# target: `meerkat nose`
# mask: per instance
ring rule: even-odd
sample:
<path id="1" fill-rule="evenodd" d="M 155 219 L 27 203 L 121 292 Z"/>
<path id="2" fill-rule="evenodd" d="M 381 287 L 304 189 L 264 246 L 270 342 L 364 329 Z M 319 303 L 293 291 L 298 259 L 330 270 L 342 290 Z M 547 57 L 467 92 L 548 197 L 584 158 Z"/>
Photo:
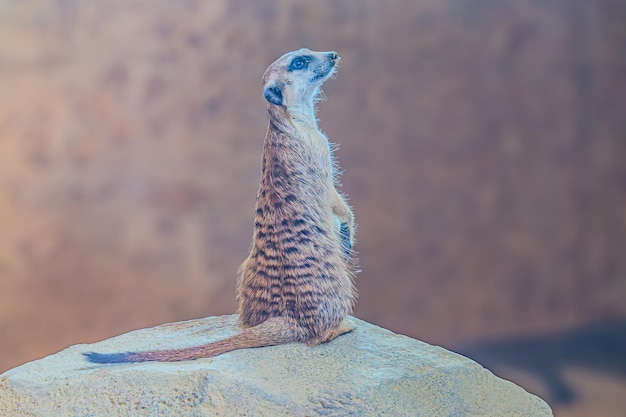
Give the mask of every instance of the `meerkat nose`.
<path id="1" fill-rule="evenodd" d="M 334 62 L 337 61 L 339 57 L 337 53 L 335 52 L 329 52 L 328 55 L 329 59 Z"/>

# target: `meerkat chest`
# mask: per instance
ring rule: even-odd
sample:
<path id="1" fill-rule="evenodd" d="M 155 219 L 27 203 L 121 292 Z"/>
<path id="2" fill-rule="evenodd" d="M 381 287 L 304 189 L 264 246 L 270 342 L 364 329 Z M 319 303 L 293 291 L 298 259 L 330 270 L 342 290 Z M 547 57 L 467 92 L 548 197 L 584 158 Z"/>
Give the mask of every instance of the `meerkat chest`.
<path id="1" fill-rule="evenodd" d="M 333 167 L 332 160 L 332 156 L 329 142 L 326 136 L 316 127 L 309 124 L 303 124 L 301 125 L 297 125 L 299 135 L 309 149 L 312 157 L 315 160 L 316 164 L 325 176 L 331 181 L 333 175 L 332 171 Z"/>

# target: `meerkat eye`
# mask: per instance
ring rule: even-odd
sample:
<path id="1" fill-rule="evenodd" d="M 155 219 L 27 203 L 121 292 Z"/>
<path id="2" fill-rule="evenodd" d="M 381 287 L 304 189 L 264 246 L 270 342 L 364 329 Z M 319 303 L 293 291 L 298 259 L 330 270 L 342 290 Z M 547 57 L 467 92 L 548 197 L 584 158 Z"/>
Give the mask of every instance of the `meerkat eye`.
<path id="1" fill-rule="evenodd" d="M 308 65 L 310 59 L 307 59 L 307 57 L 295 57 L 291 62 L 289 67 L 289 71 L 305 69 Z"/>

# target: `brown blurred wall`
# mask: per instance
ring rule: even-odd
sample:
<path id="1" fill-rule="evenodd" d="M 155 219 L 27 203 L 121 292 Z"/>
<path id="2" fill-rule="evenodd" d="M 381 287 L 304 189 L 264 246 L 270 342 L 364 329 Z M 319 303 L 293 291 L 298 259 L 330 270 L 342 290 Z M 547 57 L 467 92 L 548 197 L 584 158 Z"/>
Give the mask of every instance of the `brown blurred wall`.
<path id="1" fill-rule="evenodd" d="M 259 80 L 267 65 L 286 51 L 302 47 L 338 51 L 343 59 L 338 79 L 326 83 L 327 102 L 320 105 L 321 128 L 342 148 L 336 153 L 345 171 L 342 181 L 359 221 L 357 249 L 361 259 L 359 317 L 432 343 L 447 344 L 493 337 L 533 334 L 626 315 L 626 55 L 626 6 L 619 0 L 568 0 L 378 1 L 212 0 L 152 1 L 0 0 L 0 371 L 80 342 L 88 342 L 159 323 L 234 312 L 236 270 L 248 249 L 266 118 Z"/>

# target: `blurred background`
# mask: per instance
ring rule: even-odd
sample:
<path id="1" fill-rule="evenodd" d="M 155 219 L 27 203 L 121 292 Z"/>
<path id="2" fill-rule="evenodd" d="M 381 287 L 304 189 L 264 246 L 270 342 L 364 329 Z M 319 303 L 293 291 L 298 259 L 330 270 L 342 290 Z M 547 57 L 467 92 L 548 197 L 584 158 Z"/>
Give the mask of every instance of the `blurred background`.
<path id="1" fill-rule="evenodd" d="M 362 270 L 356 282 L 361 296 L 354 315 L 386 328 L 463 353 L 547 400 L 559 416 L 622 416 L 626 406 L 626 23 L 626 2 L 618 0 L 397 0 L 329 0 L 310 2 L 291 0 L 108 0 L 0 0 L 0 372 L 75 344 L 93 342 L 135 329 L 173 321 L 235 312 L 236 270 L 249 248 L 266 119 L 260 80 L 266 66 L 285 52 L 302 47 L 338 51 L 343 59 L 338 78 L 325 84 L 328 101 L 319 105 L 320 128 L 342 146 L 336 154 L 345 172 L 342 179 L 359 223 L 357 248 Z"/>

